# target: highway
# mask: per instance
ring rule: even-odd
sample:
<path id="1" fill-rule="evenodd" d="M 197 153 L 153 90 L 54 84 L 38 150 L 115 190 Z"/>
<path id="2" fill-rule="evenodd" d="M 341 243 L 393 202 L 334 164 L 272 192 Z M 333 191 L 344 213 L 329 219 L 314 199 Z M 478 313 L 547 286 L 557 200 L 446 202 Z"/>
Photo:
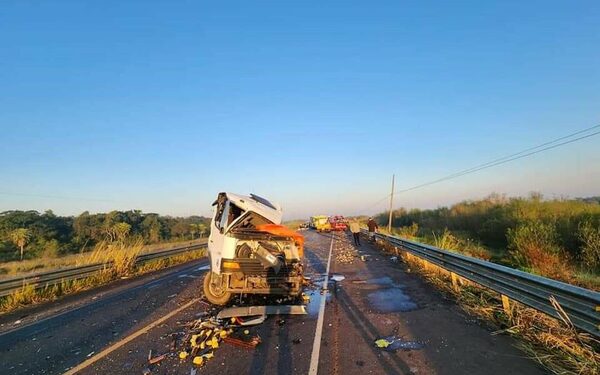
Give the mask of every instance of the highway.
<path id="1" fill-rule="evenodd" d="M 402 264 L 393 261 L 368 244 L 363 244 L 359 249 L 369 260 L 354 259 L 350 264 L 338 256 L 352 246 L 345 234 L 326 235 L 306 230 L 306 272 L 315 282 L 307 291 L 311 296 L 307 316 L 271 316 L 262 324 L 251 328 L 251 334 L 259 334 L 263 342 L 255 349 L 244 349 L 225 344 L 215 350 L 215 356 L 197 373 L 216 374 L 308 374 L 312 363 L 318 374 L 541 374 L 546 373 L 514 346 L 515 342 L 507 336 L 495 335 L 484 324 L 471 317 Z M 180 361 L 174 354 L 153 367 L 147 364 L 149 350 L 156 355 L 172 352 L 172 334 L 185 331 L 184 324 L 207 312 L 213 312 L 212 307 L 204 301 L 194 302 L 201 294 L 202 277 L 207 268 L 207 260 L 200 260 L 130 280 L 121 280 L 108 286 L 65 298 L 56 302 L 20 311 L 0 318 L 0 361 L 3 374 L 61 374 L 95 356 L 109 346 L 115 350 L 81 370 L 81 374 L 191 374 L 191 361 Z M 376 339 L 391 335 L 419 344 L 418 348 L 387 352 L 373 345 Z M 172 316 L 140 334 L 141 329 L 176 311 Z M 327 276 L 329 293 L 320 294 L 320 287 Z M 325 275 L 330 248 L 332 254 L 329 274 Z M 137 333 L 137 337 L 125 343 L 124 338 Z M 322 328 L 317 327 L 321 316 Z"/>

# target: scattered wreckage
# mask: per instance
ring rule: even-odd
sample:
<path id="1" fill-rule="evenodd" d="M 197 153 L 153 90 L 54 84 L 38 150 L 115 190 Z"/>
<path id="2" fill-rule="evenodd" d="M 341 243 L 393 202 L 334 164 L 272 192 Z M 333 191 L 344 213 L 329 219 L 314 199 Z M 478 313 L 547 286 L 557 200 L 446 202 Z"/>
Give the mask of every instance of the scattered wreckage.
<path id="1" fill-rule="evenodd" d="M 303 267 L 302 263 L 304 239 L 302 235 L 281 225 L 282 211 L 280 206 L 254 194 L 247 196 L 221 192 L 213 204 L 214 212 L 211 224 L 208 248 L 210 263 L 210 270 L 204 280 L 204 293 L 208 301 L 216 305 L 226 305 L 235 294 L 255 294 L 297 296 L 301 294 L 303 279 Z"/>
<path id="2" fill-rule="evenodd" d="M 245 305 L 222 308 L 231 301 L 234 295 L 249 295 L 256 294 L 280 296 L 279 301 L 297 300 L 306 303 L 309 298 L 302 291 L 302 287 L 308 282 L 304 279 L 302 262 L 304 238 L 299 234 L 281 225 L 282 210 L 280 206 L 256 195 L 245 196 L 224 192 L 218 194 L 217 200 L 213 203 L 214 209 L 208 245 L 210 268 L 203 282 L 204 295 L 209 302 L 220 307 L 213 308 L 211 313 L 187 323 L 185 332 L 172 333 L 171 351 L 182 361 L 189 361 L 193 363 L 192 374 L 214 356 L 214 351 L 223 343 L 249 349 L 255 348 L 261 341 L 260 336 L 251 334 L 247 327 L 263 323 L 268 315 L 303 315 L 307 312 L 304 304 L 292 305 Z M 148 365 L 154 365 L 165 359 L 166 355 L 154 357 L 149 353 Z"/>

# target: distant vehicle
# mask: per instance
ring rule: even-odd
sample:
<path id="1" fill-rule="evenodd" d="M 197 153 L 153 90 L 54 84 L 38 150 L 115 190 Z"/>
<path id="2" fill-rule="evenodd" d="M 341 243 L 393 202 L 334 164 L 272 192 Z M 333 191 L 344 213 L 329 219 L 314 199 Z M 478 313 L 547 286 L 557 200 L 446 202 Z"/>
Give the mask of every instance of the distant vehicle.
<path id="1" fill-rule="evenodd" d="M 328 222 L 329 217 L 324 215 L 317 215 L 319 216 L 314 216 L 310 217 L 310 228 L 314 229 L 318 231 L 330 231 L 331 227 L 329 221 Z"/>
<path id="2" fill-rule="evenodd" d="M 338 216 L 330 216 L 328 220 L 332 231 L 343 231 L 347 229 L 347 220 L 342 216 L 340 215 L 336 215 Z"/>
<path id="3" fill-rule="evenodd" d="M 218 194 L 217 200 L 213 203 L 214 213 L 211 223 L 208 247 L 210 270 L 205 277 L 203 285 L 205 295 L 209 302 L 218 305 L 226 305 L 235 294 L 274 294 L 295 296 L 300 293 L 303 280 L 303 267 L 302 262 L 304 237 L 298 233 L 281 225 L 282 211 L 280 206 L 256 195 L 245 196 L 223 192 Z"/>

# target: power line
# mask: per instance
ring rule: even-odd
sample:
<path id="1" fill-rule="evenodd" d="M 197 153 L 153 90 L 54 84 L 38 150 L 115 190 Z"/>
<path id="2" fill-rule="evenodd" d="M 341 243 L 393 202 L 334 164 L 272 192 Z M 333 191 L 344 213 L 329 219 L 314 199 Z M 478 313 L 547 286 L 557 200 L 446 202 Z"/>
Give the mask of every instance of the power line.
<path id="1" fill-rule="evenodd" d="M 464 170 L 460 171 L 448 176 L 444 177 L 444 179 L 453 176 L 457 175 L 461 175 L 467 172 L 505 160 L 514 157 L 518 156 L 527 152 L 535 150 L 552 144 L 565 139 L 571 138 L 574 136 L 585 133 L 597 128 L 600 128 L 600 125 L 596 125 L 570 134 L 541 144 L 533 147 L 528 148 L 519 152 L 502 157 Z"/>
<path id="2" fill-rule="evenodd" d="M 460 177 L 499 165 L 520 159 L 549 150 L 578 141 L 600 134 L 600 130 L 580 137 L 574 138 L 573 137 L 581 134 L 588 133 L 593 130 L 600 128 L 600 125 L 596 125 L 555 139 L 500 158 L 495 159 L 448 175 L 435 180 L 424 183 L 408 188 L 393 192 L 396 194 L 407 192 L 438 183 Z M 366 211 L 378 205 L 389 198 L 391 194 L 387 194 L 364 210 Z M 559 141 L 565 141 L 559 143 Z"/>
<path id="3" fill-rule="evenodd" d="M 589 134 L 550 146 L 539 149 L 540 145 L 527 150 L 536 150 L 525 153 L 527 151 L 522 151 L 518 153 L 514 157 L 508 156 L 503 158 L 497 159 L 498 161 L 494 162 L 490 162 L 473 167 L 460 172 L 457 172 L 447 176 L 428 182 L 405 189 L 396 191 L 397 194 L 404 193 L 408 191 L 415 190 L 427 186 L 450 180 L 493 167 L 533 155 L 575 142 L 600 134 L 600 130 L 599 131 Z M 560 139 L 565 139 L 577 134 L 582 134 L 578 132 L 565 137 L 561 137 Z M 551 144 L 557 141 L 558 139 L 547 143 L 544 144 Z"/>

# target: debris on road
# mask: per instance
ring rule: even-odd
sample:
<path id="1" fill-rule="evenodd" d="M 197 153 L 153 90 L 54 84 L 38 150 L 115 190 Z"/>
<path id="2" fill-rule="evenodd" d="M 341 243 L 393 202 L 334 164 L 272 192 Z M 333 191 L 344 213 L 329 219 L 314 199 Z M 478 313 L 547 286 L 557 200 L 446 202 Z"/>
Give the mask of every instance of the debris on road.
<path id="1" fill-rule="evenodd" d="M 268 315 L 288 314 L 297 315 L 307 314 L 306 307 L 302 305 L 265 305 L 263 306 L 242 306 L 226 308 L 215 314 L 204 315 L 186 324 L 188 328 L 187 333 L 183 333 L 183 341 L 177 355 L 181 361 L 190 360 L 195 367 L 201 367 L 214 357 L 216 350 L 224 343 L 247 349 L 253 349 L 262 342 L 259 335 L 252 335 L 249 329 L 245 327 L 261 324 L 265 321 Z M 171 346 L 172 353 L 176 353 L 178 333 L 171 333 Z M 158 363 L 168 356 L 166 354 L 152 359 L 152 351 L 148 356 L 150 364 Z M 277 324 L 281 326 L 286 324 L 286 320 L 278 319 Z M 292 342 L 299 343 L 298 339 Z"/>
<path id="2" fill-rule="evenodd" d="M 402 349 L 403 350 L 418 350 L 423 348 L 424 346 L 423 344 L 415 341 L 405 341 L 400 338 L 393 336 L 389 336 L 384 338 L 381 338 L 375 341 L 375 346 L 386 351 L 390 351 L 390 352 Z"/>
<path id="3" fill-rule="evenodd" d="M 339 247 L 335 249 L 335 258 L 337 263 L 344 264 L 352 264 L 357 257 L 359 256 L 358 251 L 348 242 L 344 241 L 339 243 Z"/>
<path id="4" fill-rule="evenodd" d="M 268 305 L 266 306 L 251 306 L 227 308 L 220 311 L 217 316 L 217 319 L 220 319 L 236 317 L 257 316 L 286 314 L 299 315 L 303 315 L 307 314 L 305 307 L 302 305 Z"/>
<path id="5" fill-rule="evenodd" d="M 250 340 L 245 340 L 240 338 L 232 337 L 224 337 L 223 342 L 236 346 L 244 348 L 253 349 L 259 344 L 261 343 L 261 339 L 260 336 L 256 335 L 257 336 L 253 336 Z"/>
<path id="6" fill-rule="evenodd" d="M 156 357 L 150 358 L 148 359 L 148 363 L 151 364 L 155 364 L 160 362 L 166 358 L 166 354 L 162 354 L 162 355 Z"/>
<path id="7" fill-rule="evenodd" d="M 335 282 L 339 282 L 344 280 L 345 278 L 345 276 L 339 274 L 335 274 L 331 276 L 331 280 Z"/>
<path id="8" fill-rule="evenodd" d="M 239 317 L 232 318 L 237 325 L 244 326 L 249 326 L 261 324 L 266 320 L 267 316 L 268 315 L 259 315 L 261 316 L 251 317 L 249 319 L 245 320 Z"/>

